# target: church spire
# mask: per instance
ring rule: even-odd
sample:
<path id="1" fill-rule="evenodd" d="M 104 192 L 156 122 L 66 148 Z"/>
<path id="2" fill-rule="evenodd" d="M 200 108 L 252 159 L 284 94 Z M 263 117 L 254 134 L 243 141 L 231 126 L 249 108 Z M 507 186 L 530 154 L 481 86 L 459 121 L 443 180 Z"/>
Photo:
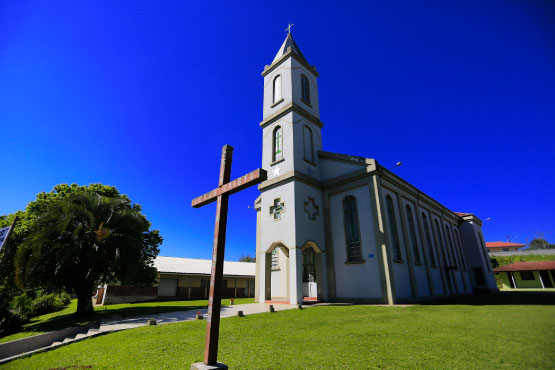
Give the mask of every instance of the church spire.
<path id="1" fill-rule="evenodd" d="M 272 64 L 282 57 L 283 55 L 287 53 L 289 48 L 291 49 L 292 53 L 296 54 L 302 61 L 308 64 L 308 63 L 303 55 L 295 41 L 294 41 L 289 28 L 289 31 L 286 38 L 272 62 Z"/>

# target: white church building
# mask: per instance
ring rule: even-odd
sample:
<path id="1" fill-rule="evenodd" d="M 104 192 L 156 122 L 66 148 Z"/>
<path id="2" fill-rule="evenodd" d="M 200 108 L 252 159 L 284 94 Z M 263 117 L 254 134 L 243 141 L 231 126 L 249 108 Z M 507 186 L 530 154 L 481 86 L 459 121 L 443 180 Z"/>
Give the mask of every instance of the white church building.
<path id="1" fill-rule="evenodd" d="M 423 301 L 448 296 L 470 294 L 480 290 L 493 291 L 497 289 L 482 235 L 481 220 L 472 214 L 454 212 L 385 168 L 374 159 L 322 151 L 322 132 L 324 125 L 320 119 L 316 68 L 308 63 L 289 33 L 271 64 L 262 73 L 264 81 L 263 118 L 261 123 L 263 142 L 262 166 L 268 173 L 268 179 L 259 185 L 260 195 L 255 202 L 257 218 L 255 301 L 277 301 L 295 304 L 305 301 L 347 301 L 391 304 Z"/>

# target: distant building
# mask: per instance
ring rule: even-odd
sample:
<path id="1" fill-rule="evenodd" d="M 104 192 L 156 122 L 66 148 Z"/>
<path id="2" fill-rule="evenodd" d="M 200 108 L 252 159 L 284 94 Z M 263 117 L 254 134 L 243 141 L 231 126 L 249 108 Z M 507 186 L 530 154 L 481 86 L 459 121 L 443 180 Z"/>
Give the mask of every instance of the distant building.
<path id="1" fill-rule="evenodd" d="M 555 261 L 536 261 L 532 262 L 518 262 L 493 269 L 496 276 L 501 283 L 501 289 L 540 289 L 553 288 L 555 285 Z"/>
<path id="2" fill-rule="evenodd" d="M 171 257 L 158 256 L 154 263 L 159 273 L 158 283 L 151 287 L 140 287 L 125 285 L 118 283 L 105 285 L 98 289 L 96 304 L 110 304 L 141 301 L 165 298 L 179 298 L 183 299 L 194 298 L 208 298 L 212 260 Z M 226 262 L 224 264 L 224 273 L 222 298 L 243 297 L 254 297 L 255 272 L 255 263 L 241 262 Z"/>
<path id="3" fill-rule="evenodd" d="M 525 244 L 512 243 L 506 242 L 486 242 L 486 247 L 488 251 L 488 253 L 499 252 L 516 251 L 526 246 Z"/>

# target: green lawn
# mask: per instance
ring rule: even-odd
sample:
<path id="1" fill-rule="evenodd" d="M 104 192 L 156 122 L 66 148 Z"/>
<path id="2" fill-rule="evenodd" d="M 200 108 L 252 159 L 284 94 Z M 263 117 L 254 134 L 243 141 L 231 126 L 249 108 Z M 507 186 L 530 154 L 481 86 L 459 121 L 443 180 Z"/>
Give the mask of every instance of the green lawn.
<path id="1" fill-rule="evenodd" d="M 233 369 L 486 369 L 555 369 L 555 293 L 503 293 L 498 296 L 459 300 L 459 304 L 419 305 L 407 307 L 349 306 L 328 306 L 253 315 L 243 318 L 235 317 L 221 320 L 219 359 Z M 104 369 L 189 369 L 192 362 L 201 362 L 206 322 L 200 320 L 181 323 L 138 328 L 94 338 L 9 363 L 6 369 L 76 369 L 81 368 Z"/>
<path id="2" fill-rule="evenodd" d="M 195 309 L 206 308 L 208 304 L 208 300 L 159 301 L 119 304 L 95 307 L 94 314 L 83 318 L 75 315 L 77 307 L 77 300 L 73 300 L 67 307 L 60 311 L 36 317 L 29 323 L 24 326 L 21 332 L 0 338 L 0 343 L 61 329 L 68 327 L 80 325 L 99 320 L 117 317 L 128 317 L 152 314 Z M 235 304 L 252 303 L 254 298 L 235 298 Z M 229 305 L 229 299 L 222 299 L 222 305 Z"/>

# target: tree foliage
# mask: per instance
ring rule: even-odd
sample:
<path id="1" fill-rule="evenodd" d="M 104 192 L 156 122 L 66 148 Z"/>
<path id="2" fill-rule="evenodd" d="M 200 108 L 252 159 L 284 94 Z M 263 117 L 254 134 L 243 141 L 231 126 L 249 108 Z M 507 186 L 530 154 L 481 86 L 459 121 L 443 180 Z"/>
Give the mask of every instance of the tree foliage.
<path id="1" fill-rule="evenodd" d="M 157 230 L 150 230 L 150 223 L 141 212 L 141 205 L 133 204 L 127 196 L 123 195 L 114 187 L 97 184 L 83 186 L 62 184 L 55 187 L 51 192 L 38 194 L 36 200 L 28 204 L 19 224 L 14 231 L 13 244 L 16 248 L 10 248 L 10 253 L 14 254 L 15 282 L 19 288 L 72 289 L 78 297 L 78 313 L 85 314 L 93 310 L 91 297 L 97 284 L 119 280 L 126 284 L 151 285 L 156 280 L 156 271 L 152 264 L 159 251 L 162 238 Z"/>
<path id="2" fill-rule="evenodd" d="M 255 257 L 253 257 L 249 254 L 246 255 L 242 254 L 240 260 L 239 258 L 239 262 L 256 262 L 256 261 Z"/>

